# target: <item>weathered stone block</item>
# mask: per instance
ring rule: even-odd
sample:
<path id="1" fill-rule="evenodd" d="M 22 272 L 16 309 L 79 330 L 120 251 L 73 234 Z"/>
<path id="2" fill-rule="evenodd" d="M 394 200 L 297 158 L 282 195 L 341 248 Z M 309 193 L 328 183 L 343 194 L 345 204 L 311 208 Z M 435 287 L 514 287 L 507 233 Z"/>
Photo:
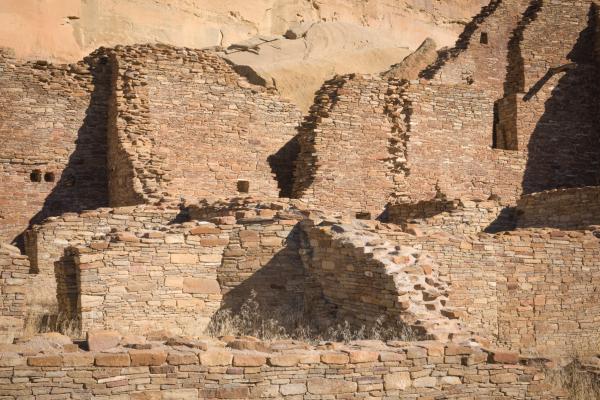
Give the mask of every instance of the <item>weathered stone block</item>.
<path id="1" fill-rule="evenodd" d="M 89 351 L 95 352 L 107 350 L 118 346 L 120 342 L 122 337 L 120 333 L 116 331 L 102 330 L 91 330 L 87 332 L 86 337 Z"/>
<path id="2" fill-rule="evenodd" d="M 166 362 L 167 357 L 167 353 L 163 351 L 159 350 L 130 350 L 129 354 L 131 362 L 131 366 L 155 366 L 160 365 Z"/>
<path id="3" fill-rule="evenodd" d="M 307 387 L 309 393 L 317 395 L 330 395 L 350 393 L 355 393 L 358 386 L 356 382 L 349 381 L 342 379 L 313 378 L 312 378 L 308 380 Z"/>
<path id="4" fill-rule="evenodd" d="M 209 294 L 220 294 L 221 290 L 218 282 L 216 279 L 200 278 L 184 278 L 183 283 L 183 292 L 186 293 Z"/>
<path id="5" fill-rule="evenodd" d="M 231 365 L 232 360 L 234 356 L 229 352 L 225 351 L 213 350 L 209 350 L 209 351 L 199 354 L 200 364 L 207 366 L 222 366 Z"/>
<path id="6" fill-rule="evenodd" d="M 266 363 L 266 357 L 261 355 L 255 354 L 236 354 L 233 358 L 233 365 L 241 367 L 250 367 L 261 366 Z"/>
<path id="7" fill-rule="evenodd" d="M 349 357 L 347 354 L 341 353 L 326 353 L 321 355 L 321 362 L 325 363 L 326 364 L 347 364 L 349 361 Z"/>
<path id="8" fill-rule="evenodd" d="M 411 382 L 411 377 L 409 372 L 395 372 L 397 373 L 392 373 L 384 375 L 384 384 L 385 390 L 404 390 L 411 386 L 412 380 Z"/>
<path id="9" fill-rule="evenodd" d="M 102 367 L 128 367 L 130 364 L 130 358 L 128 353 L 99 353 L 95 355 L 95 365 Z"/>
<path id="10" fill-rule="evenodd" d="M 195 254 L 177 253 L 179 254 L 171 254 L 170 259 L 172 264 L 197 264 L 198 262 L 198 256 L 199 255 Z"/>

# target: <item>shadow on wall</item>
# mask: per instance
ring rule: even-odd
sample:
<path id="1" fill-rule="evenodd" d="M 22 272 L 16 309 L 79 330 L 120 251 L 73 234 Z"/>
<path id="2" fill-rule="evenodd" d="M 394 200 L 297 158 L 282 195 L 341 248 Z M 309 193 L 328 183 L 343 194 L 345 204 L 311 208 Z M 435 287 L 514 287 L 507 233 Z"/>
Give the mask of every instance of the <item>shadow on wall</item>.
<path id="1" fill-rule="evenodd" d="M 593 50 L 594 22 L 594 11 L 593 7 L 590 12 L 588 27 L 581 32 L 575 45 L 567 57 L 574 64 L 558 71 L 564 74 L 550 91 L 548 100 L 544 103 L 544 112 L 536 124 L 527 146 L 528 158 L 523 179 L 523 190 L 524 194 L 559 188 L 578 187 L 598 184 L 598 172 L 600 168 L 600 136 L 597 130 L 598 91 L 598 68 L 595 63 Z M 523 102 L 534 102 L 537 93 L 544 92 L 543 83 L 550 79 L 546 75 L 529 89 Z"/>
<path id="2" fill-rule="evenodd" d="M 298 134 L 289 141 L 276 153 L 268 157 L 267 160 L 278 183 L 279 193 L 279 197 L 290 198 L 292 197 L 294 174 L 294 169 L 300 149 L 298 138 Z"/>
<path id="3" fill-rule="evenodd" d="M 535 21 L 542 6 L 541 0 L 532 0 L 529 6 L 525 11 L 516 27 L 512 33 L 508 44 L 507 59 L 507 72 L 504 84 L 504 97 L 524 91 L 525 79 L 525 70 L 524 61 L 521 49 L 521 45 L 525 31 L 530 24 Z"/>
<path id="4" fill-rule="evenodd" d="M 92 74 L 92 83 L 94 87 L 84 121 L 77 133 L 76 148 L 70 156 L 67 164 L 54 188 L 46 198 L 43 207 L 30 219 L 28 230 L 33 224 L 38 224 L 48 217 L 60 215 L 66 212 L 79 212 L 85 210 L 108 206 L 108 196 L 106 150 L 107 146 L 106 141 L 108 99 L 110 95 L 110 67 L 105 56 L 90 56 L 87 60 Z M 24 231 L 12 241 L 24 251 Z"/>
<path id="5" fill-rule="evenodd" d="M 449 61 L 457 57 L 468 48 L 470 42 L 473 35 L 484 21 L 491 15 L 492 15 L 501 4 L 503 0 L 492 0 L 488 5 L 483 7 L 478 15 L 477 15 L 466 25 L 464 30 L 459 36 L 453 48 L 439 51 L 438 59 L 432 64 L 419 73 L 419 78 L 432 79 L 439 70 Z"/>
<path id="6" fill-rule="evenodd" d="M 343 77 L 337 76 L 324 82 L 320 89 L 315 93 L 314 102 L 302 123 L 298 126 L 296 138 L 298 145 L 298 152 L 294 161 L 291 186 L 290 198 L 301 198 L 305 191 L 311 187 L 314 181 L 317 168 L 315 142 L 315 130 L 320 122 L 321 118 L 327 118 L 339 100 L 339 96 L 338 92 L 345 84 L 348 79 L 353 79 L 356 74 L 350 74 Z"/>
<path id="7" fill-rule="evenodd" d="M 278 326 L 282 326 L 287 332 L 293 331 L 301 321 L 304 310 L 304 298 L 306 282 L 306 273 L 299 252 L 300 230 L 297 225 L 291 232 L 286 241 L 286 246 L 273 255 L 271 259 L 239 284 L 223 295 L 222 304 L 219 311 L 211 322 L 211 326 L 220 323 L 218 319 L 223 317 L 223 312 L 231 311 L 232 315 L 237 315 L 244 319 L 244 325 L 248 324 L 250 319 L 260 325 L 261 321 L 278 320 Z M 254 269 L 250 266 L 244 267 L 245 259 L 241 259 L 236 273 L 241 274 L 243 279 L 243 271 Z M 227 284 L 228 277 L 224 276 L 222 269 L 218 275 L 218 279 L 222 287 Z"/>

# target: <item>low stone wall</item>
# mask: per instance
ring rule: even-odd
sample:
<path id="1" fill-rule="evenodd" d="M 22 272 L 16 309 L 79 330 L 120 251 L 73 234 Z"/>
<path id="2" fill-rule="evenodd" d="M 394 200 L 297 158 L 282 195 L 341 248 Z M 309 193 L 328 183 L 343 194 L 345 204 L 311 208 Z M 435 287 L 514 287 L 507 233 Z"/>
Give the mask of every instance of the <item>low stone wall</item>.
<path id="1" fill-rule="evenodd" d="M 203 332 L 215 312 L 220 309 L 239 311 L 240 306 L 250 299 L 257 301 L 264 318 L 287 318 L 294 313 L 299 317 L 304 313 L 304 291 L 314 289 L 315 285 L 308 282 L 300 256 L 301 232 L 295 225 L 305 216 L 284 203 L 235 202 L 189 208 L 194 217 L 211 220 L 166 225 L 174 210 L 139 207 L 133 209 L 119 208 L 73 218 L 73 226 L 63 220 L 44 225 L 36 232 L 39 244 L 46 247 L 46 255 L 53 254 L 65 245 L 43 240 L 65 234 L 75 244 L 61 256 L 52 275 L 58 283 L 59 308 L 67 319 L 78 321 L 85 332 L 93 328 L 112 328 L 139 333 L 157 325 L 176 333 Z M 186 289 L 186 278 L 194 280 L 210 279 L 214 281 L 209 285 Z M 190 307 L 195 298 L 198 304 Z"/>
<path id="2" fill-rule="evenodd" d="M 104 241 L 92 242 L 89 247 L 80 247 L 67 250 L 66 259 L 73 257 L 77 283 L 77 314 L 71 318 L 80 320 L 82 331 L 86 332 L 92 329 L 114 329 L 124 333 L 140 334 L 157 329 L 166 329 L 176 334 L 197 335 L 204 333 L 212 315 L 220 308 L 222 296 L 220 286 L 217 280 L 217 272 L 222 260 L 223 250 L 230 238 L 214 225 L 205 223 L 189 229 L 173 229 L 161 232 L 155 231 L 137 235 L 130 232 L 123 232 L 110 235 L 110 242 Z M 75 298 L 69 293 L 57 293 L 61 304 Z M 76 309 L 71 305 L 59 304 L 60 309 Z M 72 265 L 67 262 L 58 267 L 68 268 Z"/>
<path id="3" fill-rule="evenodd" d="M 41 224 L 26 232 L 25 239 L 26 253 L 31 261 L 31 268 L 34 275 L 31 281 L 31 290 L 37 292 L 36 298 L 30 300 L 41 303 L 55 304 L 56 286 L 55 270 L 54 265 L 64 254 L 65 247 L 74 246 L 81 246 L 102 238 L 113 230 L 123 231 L 129 229 L 142 229 L 154 230 L 176 219 L 180 211 L 178 208 L 140 206 L 136 207 L 105 208 L 79 213 L 67 213 L 57 217 L 51 217 Z"/>
<path id="4" fill-rule="evenodd" d="M 23 330 L 26 311 L 26 290 L 29 276 L 29 261 L 26 256 L 21 255 L 17 249 L 11 249 L 6 246 L 0 246 L 0 343 L 11 343 L 15 336 L 20 336 Z"/>
<path id="5" fill-rule="evenodd" d="M 450 285 L 448 306 L 460 312 L 457 316 L 473 330 L 515 350 L 542 354 L 566 356 L 596 354 L 595 344 L 600 340 L 598 321 L 600 314 L 599 302 L 600 298 L 595 288 L 600 280 L 600 242 L 590 231 L 565 231 L 524 229 L 495 235 L 484 234 L 465 236 L 455 236 L 440 232 L 418 237 L 405 234 L 393 234 L 397 241 L 427 252 L 439 265 L 441 278 Z"/>
<path id="6" fill-rule="evenodd" d="M 409 227 L 433 228 L 440 229 L 453 234 L 473 234 L 488 230 L 509 230 L 515 227 L 511 211 L 494 200 L 477 201 L 462 199 L 449 201 L 443 200 L 422 201 L 412 204 L 390 204 L 387 208 L 387 221 L 401 226 L 405 229 Z"/>
<path id="7" fill-rule="evenodd" d="M 219 225 L 228 235 L 229 241 L 223 252 L 223 259 L 218 271 L 218 279 L 221 285 L 223 296 L 222 308 L 238 311 L 241 305 L 251 297 L 258 302 L 261 309 L 272 317 L 283 317 L 292 313 L 304 313 L 304 295 L 307 283 L 306 272 L 299 254 L 301 243 L 300 232 L 296 226 L 299 220 L 305 218 L 301 214 L 284 211 L 280 212 L 270 209 L 237 211 L 238 218 L 216 219 L 225 222 L 232 222 L 233 226 Z"/>
<path id="8" fill-rule="evenodd" d="M 309 273 L 316 281 L 321 289 L 325 301 L 334 305 L 338 320 L 347 321 L 352 325 L 363 326 L 369 329 L 376 325 L 378 320 L 409 325 L 417 334 L 444 339 L 463 331 L 457 321 L 450 318 L 453 314 L 451 309 L 445 307 L 449 295 L 447 286 L 438 277 L 438 266 L 425 254 L 409 246 L 394 244 L 368 231 L 368 222 L 356 221 L 352 224 L 334 223 L 330 221 L 314 226 L 312 221 L 304 221 L 303 226 L 309 245 L 304 259 Z"/>
<path id="9" fill-rule="evenodd" d="M 518 217 L 517 223 L 519 227 L 548 227 L 564 229 L 584 229 L 592 225 L 600 225 L 600 187 L 586 187 L 581 188 L 557 189 L 523 196 L 517 203 Z"/>
<path id="10" fill-rule="evenodd" d="M 291 341 L 267 343 L 245 340 L 234 340 L 228 343 L 207 343 L 177 339 L 170 345 L 156 342 L 144 344 L 137 349 L 119 347 L 96 352 L 75 350 L 73 345 L 64 345 L 70 349 L 26 356 L 22 352 L 0 353 L 0 395 L 7 399 L 89 398 L 100 399 L 238 399 L 261 398 L 307 399 L 399 398 L 406 399 L 467 399 L 502 398 L 536 400 L 567 399 L 545 384 L 543 367 L 510 353 L 494 352 L 475 347 L 435 342 L 419 342 L 409 345 L 402 342 L 372 342 L 344 345 L 332 343 L 315 347 Z M 262 351 L 235 350 L 230 347 L 243 347 L 247 345 L 260 346 Z"/>

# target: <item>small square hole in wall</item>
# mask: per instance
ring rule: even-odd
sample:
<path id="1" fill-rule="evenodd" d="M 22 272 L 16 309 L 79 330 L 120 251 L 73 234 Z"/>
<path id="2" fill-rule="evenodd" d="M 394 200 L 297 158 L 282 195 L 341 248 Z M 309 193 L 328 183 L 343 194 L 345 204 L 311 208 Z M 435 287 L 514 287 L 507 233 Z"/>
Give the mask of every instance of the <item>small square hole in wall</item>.
<path id="1" fill-rule="evenodd" d="M 30 181 L 33 182 L 41 182 L 42 178 L 42 175 L 40 170 L 35 170 L 31 172 L 30 177 Z"/>
<path id="2" fill-rule="evenodd" d="M 244 180 L 240 180 L 238 181 L 237 182 L 237 189 L 239 193 L 249 193 L 249 185 L 250 187 L 249 181 Z"/>
<path id="3" fill-rule="evenodd" d="M 47 182 L 54 182 L 55 180 L 55 174 L 52 172 L 46 172 L 44 175 L 44 181 Z"/>
<path id="4" fill-rule="evenodd" d="M 371 218 L 371 213 L 369 212 L 358 212 L 355 214 L 355 218 L 357 219 L 366 220 L 370 220 Z"/>
<path id="5" fill-rule="evenodd" d="M 486 32 L 481 32 L 480 39 L 480 43 L 483 44 L 488 44 L 488 33 Z"/>

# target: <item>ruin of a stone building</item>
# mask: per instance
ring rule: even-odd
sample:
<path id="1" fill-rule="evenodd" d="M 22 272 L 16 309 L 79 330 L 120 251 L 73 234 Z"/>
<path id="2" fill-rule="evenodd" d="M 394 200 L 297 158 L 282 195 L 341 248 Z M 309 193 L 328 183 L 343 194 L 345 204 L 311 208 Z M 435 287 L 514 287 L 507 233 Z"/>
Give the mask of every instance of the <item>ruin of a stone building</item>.
<path id="1" fill-rule="evenodd" d="M 595 375 L 600 365 L 600 70 L 600 15 L 596 0 L 493 0 L 465 28 L 454 48 L 440 51 L 437 59 L 413 76 L 349 74 L 325 81 L 306 116 L 273 88 L 252 84 L 214 51 L 150 44 L 100 48 L 81 61 L 70 65 L 20 61 L 7 49 L 0 49 L 0 316 L 0 399 L 232 399 L 255 398 L 316 399 L 380 398 L 423 399 L 568 399 L 570 394 L 549 382 L 549 370 L 577 357 L 579 369 Z M 302 319 L 314 328 L 303 341 L 293 337 L 206 336 L 224 312 L 242 313 L 250 300 L 266 318 L 279 318 L 280 328 L 291 332 Z M 360 340 L 326 340 L 316 334 L 338 326 L 369 332 L 403 330 L 403 338 L 367 337 Z M 27 322 L 42 309 L 45 324 L 62 332 L 33 336 Z"/>

